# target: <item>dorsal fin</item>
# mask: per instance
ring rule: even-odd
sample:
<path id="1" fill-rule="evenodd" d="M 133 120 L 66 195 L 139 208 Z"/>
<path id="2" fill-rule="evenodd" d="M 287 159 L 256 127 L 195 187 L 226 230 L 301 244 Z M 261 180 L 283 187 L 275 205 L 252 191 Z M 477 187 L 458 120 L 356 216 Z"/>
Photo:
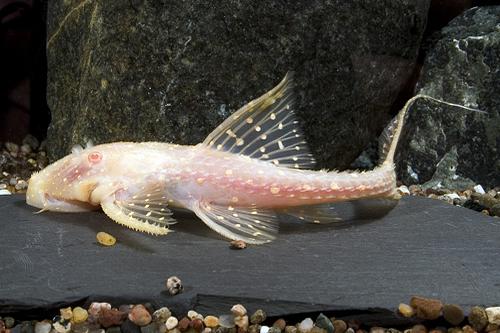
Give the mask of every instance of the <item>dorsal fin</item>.
<path id="1" fill-rule="evenodd" d="M 293 95 L 293 74 L 288 72 L 284 79 L 274 88 L 260 97 L 248 103 L 233 114 L 208 135 L 203 144 L 213 149 L 234 153 L 272 162 L 277 165 L 295 168 L 308 169 L 314 167 L 315 161 L 307 145 L 294 112 L 295 104 L 295 99 Z"/>

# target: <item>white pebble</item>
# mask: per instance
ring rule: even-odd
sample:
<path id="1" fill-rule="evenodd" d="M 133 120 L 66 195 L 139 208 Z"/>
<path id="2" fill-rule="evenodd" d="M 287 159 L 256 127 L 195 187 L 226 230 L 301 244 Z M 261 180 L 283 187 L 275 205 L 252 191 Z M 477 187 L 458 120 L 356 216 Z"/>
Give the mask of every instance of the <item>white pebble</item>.
<path id="1" fill-rule="evenodd" d="M 311 331 L 314 325 L 314 323 L 312 319 L 310 318 L 306 318 L 299 324 L 298 329 L 300 333 L 307 333 Z"/>
<path id="2" fill-rule="evenodd" d="M 260 333 L 268 333 L 268 332 L 270 328 L 267 326 L 261 326 Z"/>
<path id="3" fill-rule="evenodd" d="M 178 326 L 178 319 L 176 317 L 170 316 L 166 321 L 166 326 L 167 330 L 171 330 Z"/>
<path id="4" fill-rule="evenodd" d="M 24 180 L 20 179 L 22 180 L 19 180 L 15 186 L 15 189 L 18 190 L 23 190 L 27 188 L 28 187 L 28 183 Z"/>
<path id="5" fill-rule="evenodd" d="M 402 185 L 397 188 L 397 189 L 401 194 L 410 195 L 410 192 L 407 186 L 406 185 Z"/>
<path id="6" fill-rule="evenodd" d="M 59 333 L 69 333 L 71 330 L 71 322 L 68 322 L 68 323 L 64 325 L 58 322 L 54 322 L 53 325 L 54 330 L 58 332 Z"/>
<path id="7" fill-rule="evenodd" d="M 45 321 L 41 321 L 43 322 L 37 322 L 35 325 L 35 333 L 48 333 L 51 331 L 52 327 L 52 326 L 49 322 Z"/>
<path id="8" fill-rule="evenodd" d="M 195 319 L 199 319 L 203 320 L 204 319 L 202 315 L 193 310 L 189 310 L 191 311 L 188 311 L 187 315 L 189 319 L 193 320 Z"/>
<path id="9" fill-rule="evenodd" d="M 11 192 L 9 190 L 5 189 L 0 189 L 0 195 L 11 195 Z"/>
<path id="10" fill-rule="evenodd" d="M 445 194 L 444 196 L 451 199 L 452 200 L 457 199 L 461 199 L 461 197 L 456 193 L 448 193 L 450 194 Z"/>
<path id="11" fill-rule="evenodd" d="M 494 324 L 500 325 L 500 307 L 490 307 L 485 309 L 488 319 L 489 323 Z"/>
<path id="12" fill-rule="evenodd" d="M 481 194 L 485 194 L 485 192 L 483 188 L 479 183 L 478 185 L 474 186 L 474 191 L 477 193 Z"/>

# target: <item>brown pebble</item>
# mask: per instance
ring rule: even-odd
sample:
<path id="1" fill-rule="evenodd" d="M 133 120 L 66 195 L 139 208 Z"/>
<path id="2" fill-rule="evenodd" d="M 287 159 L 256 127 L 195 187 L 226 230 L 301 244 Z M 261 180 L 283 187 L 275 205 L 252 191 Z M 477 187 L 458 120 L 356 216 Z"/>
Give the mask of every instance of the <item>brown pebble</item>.
<path id="1" fill-rule="evenodd" d="M 151 323 L 152 319 L 152 317 L 144 305 L 140 304 L 134 306 L 131 310 L 128 315 L 128 319 L 138 326 L 145 326 Z"/>
<path id="2" fill-rule="evenodd" d="M 347 321 L 347 325 L 350 329 L 351 328 L 356 331 L 357 330 L 359 329 L 361 325 L 360 321 L 354 319 L 350 319 L 352 320 Z"/>
<path id="3" fill-rule="evenodd" d="M 244 249 L 248 246 L 247 245 L 243 240 L 233 240 L 232 242 L 231 240 L 230 247 L 233 249 Z"/>
<path id="4" fill-rule="evenodd" d="M 297 333 L 298 331 L 297 327 L 295 326 L 294 326 L 289 325 L 285 327 L 285 333 Z"/>
<path id="5" fill-rule="evenodd" d="M 469 323 L 472 327 L 472 328 L 478 332 L 482 331 L 487 325 L 488 323 L 488 318 L 484 308 L 477 306 L 475 306 L 471 308 L 468 318 Z"/>
<path id="6" fill-rule="evenodd" d="M 410 301 L 410 306 L 415 309 L 416 315 L 418 318 L 428 320 L 433 320 L 437 319 L 441 315 L 441 311 L 443 307 L 443 305 L 441 301 L 437 299 L 426 298 L 417 296 L 413 296 Z"/>
<path id="7" fill-rule="evenodd" d="M 195 331 L 200 332 L 204 329 L 204 325 L 202 320 L 197 318 L 192 320 L 191 319 L 190 325 Z"/>
<path id="8" fill-rule="evenodd" d="M 334 327 L 334 332 L 337 333 L 345 333 L 347 329 L 347 325 L 345 321 L 341 320 L 333 320 L 332 323 Z"/>
<path id="9" fill-rule="evenodd" d="M 453 325 L 458 325 L 463 321 L 465 317 L 462 309 L 460 306 L 453 304 L 445 304 L 443 308 L 443 316 L 446 321 Z"/>
<path id="10" fill-rule="evenodd" d="M 372 333 L 385 333 L 385 329 L 381 327 L 371 327 L 369 332 Z"/>
<path id="11" fill-rule="evenodd" d="M 280 318 L 281 319 L 278 319 L 274 322 L 272 326 L 275 327 L 279 328 L 282 332 L 285 329 L 286 325 L 286 321 L 284 319 Z"/>
<path id="12" fill-rule="evenodd" d="M 324 329 L 316 326 L 313 326 L 313 327 L 309 333 L 326 333 L 328 332 Z"/>
<path id="13" fill-rule="evenodd" d="M 190 321 L 189 318 L 185 317 L 179 321 L 177 328 L 178 327 L 181 332 L 183 332 L 187 331 L 190 325 Z"/>
<path id="14" fill-rule="evenodd" d="M 6 327 L 4 321 L 0 320 L 0 333 L 5 333 L 6 329 Z"/>
<path id="15" fill-rule="evenodd" d="M 98 320 L 99 324 L 105 328 L 108 328 L 112 326 L 118 326 L 122 324 L 125 320 L 127 316 L 127 314 L 116 309 L 110 309 L 102 307 L 98 314 Z"/>
<path id="16" fill-rule="evenodd" d="M 427 329 L 424 325 L 420 324 L 417 324 L 413 326 L 411 330 L 411 333 L 427 333 Z"/>
<path id="17" fill-rule="evenodd" d="M 451 327 L 453 328 L 449 328 L 447 332 L 450 333 L 463 333 L 462 329 L 459 327 Z"/>

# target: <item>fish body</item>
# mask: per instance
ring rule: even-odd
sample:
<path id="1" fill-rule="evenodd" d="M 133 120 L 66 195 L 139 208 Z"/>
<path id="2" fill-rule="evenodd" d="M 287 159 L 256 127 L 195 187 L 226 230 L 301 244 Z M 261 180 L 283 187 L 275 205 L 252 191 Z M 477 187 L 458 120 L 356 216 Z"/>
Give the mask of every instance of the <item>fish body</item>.
<path id="1" fill-rule="evenodd" d="M 155 142 L 121 142 L 104 144 L 86 148 L 76 147 L 72 153 L 32 176 L 27 190 L 27 203 L 43 210 L 74 212 L 101 208 L 111 219 L 130 228 L 154 234 L 166 234 L 175 221 L 169 207 L 182 207 L 192 211 L 211 228 L 227 238 L 244 240 L 258 245 L 273 240 L 278 232 L 278 214 L 285 213 L 310 222 L 328 223 L 337 221 L 330 209 L 331 203 L 368 198 L 382 198 L 397 200 L 396 177 L 392 159 L 404 118 L 401 113 L 392 121 L 382 135 L 381 154 L 383 163 L 372 171 L 362 172 L 332 172 L 311 170 L 315 162 L 309 151 L 294 114 L 293 79 L 288 74 L 279 85 L 259 98 L 250 102 L 228 118 L 208 136 L 204 142 L 194 146 L 186 146 Z"/>

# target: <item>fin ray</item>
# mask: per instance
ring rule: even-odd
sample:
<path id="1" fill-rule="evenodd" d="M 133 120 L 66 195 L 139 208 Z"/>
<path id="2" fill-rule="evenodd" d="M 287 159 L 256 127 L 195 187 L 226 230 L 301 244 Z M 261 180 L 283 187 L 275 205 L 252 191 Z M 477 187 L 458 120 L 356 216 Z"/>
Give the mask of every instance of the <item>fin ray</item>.
<path id="1" fill-rule="evenodd" d="M 252 207 L 241 207 L 223 206 L 206 202 L 198 202 L 194 205 L 193 210 L 197 216 L 201 219 L 213 230 L 225 237 L 234 240 L 242 240 L 250 244 L 262 244 L 274 240 L 278 231 L 278 222 L 277 217 L 274 211 Z"/>
<path id="2" fill-rule="evenodd" d="M 203 144 L 214 149 L 230 152 L 272 162 L 277 165 L 302 169 L 309 169 L 315 167 L 315 161 L 307 145 L 294 112 L 295 100 L 293 93 L 293 74 L 287 73 L 284 79 L 274 88 L 260 97 L 248 103 L 227 119 L 210 134 L 206 138 Z"/>
<path id="3" fill-rule="evenodd" d="M 101 206 L 104 212 L 112 219 L 118 223 L 135 230 L 157 235 L 169 233 L 168 226 L 177 222 L 172 217 L 172 212 L 167 206 L 167 200 L 160 186 L 149 189 L 143 189 L 139 192 L 131 196 L 123 193 L 124 191 L 117 194 L 102 202 Z"/>

